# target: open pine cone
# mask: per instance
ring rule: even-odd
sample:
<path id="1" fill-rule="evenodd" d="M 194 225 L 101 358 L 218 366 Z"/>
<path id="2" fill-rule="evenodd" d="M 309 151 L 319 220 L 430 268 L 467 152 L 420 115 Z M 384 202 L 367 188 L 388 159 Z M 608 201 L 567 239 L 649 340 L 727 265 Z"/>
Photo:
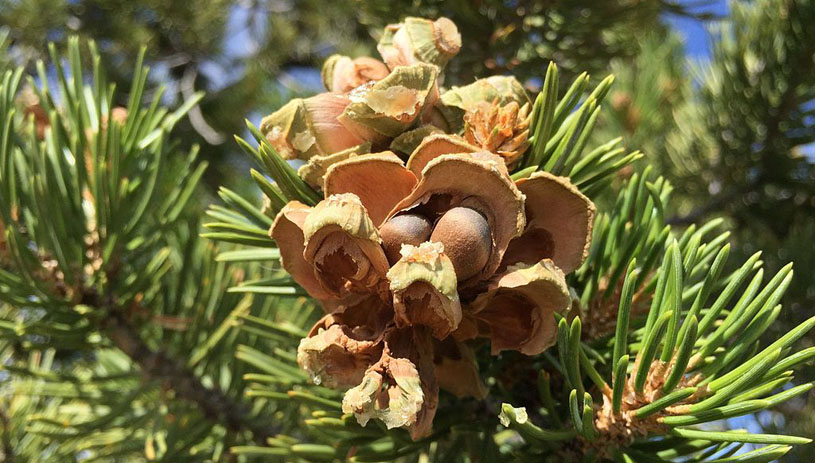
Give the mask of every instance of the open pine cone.
<path id="1" fill-rule="evenodd" d="M 571 301 L 564 275 L 581 265 L 589 246 L 594 205 L 567 180 L 541 171 L 514 183 L 508 171 L 527 147 L 529 97 L 515 78 L 499 76 L 443 91 L 439 87 L 440 68 L 459 50 L 461 38 L 451 21 L 408 18 L 404 23 L 389 26 L 379 48 L 387 64 L 388 73 L 367 72 L 383 68 L 372 59 L 334 58 L 323 74 L 327 88 L 336 91 L 293 101 L 263 120 L 262 132 L 284 157 L 306 161 L 299 172 L 303 179 L 324 193 L 324 200 L 312 207 L 292 201 L 278 214 L 269 233 L 279 246 L 283 266 L 306 291 L 323 305 L 327 313 L 301 342 L 297 360 L 318 384 L 346 390 L 342 410 L 354 413 L 363 426 L 371 418 L 382 420 L 389 428 L 406 426 L 415 440 L 430 433 L 441 387 L 459 396 L 485 396 L 468 340 L 488 338 L 494 355 L 505 349 L 536 356 L 555 343 L 556 325 L 553 313 L 567 310 Z M 496 134 L 485 125 L 496 122 Z M 372 79 L 360 84 L 360 74 Z M 349 81 L 360 85 L 349 90 Z"/>

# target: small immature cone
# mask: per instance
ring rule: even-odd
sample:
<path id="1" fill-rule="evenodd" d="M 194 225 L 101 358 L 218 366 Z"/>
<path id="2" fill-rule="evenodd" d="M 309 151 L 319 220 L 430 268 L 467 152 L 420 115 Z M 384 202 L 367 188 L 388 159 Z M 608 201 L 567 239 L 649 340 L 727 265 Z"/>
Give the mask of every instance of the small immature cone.
<path id="1" fill-rule="evenodd" d="M 480 335 L 491 339 L 491 349 L 494 356 L 503 350 L 516 350 L 527 355 L 538 355 L 556 342 L 556 326 L 554 313 L 566 310 L 572 301 L 563 273 L 549 259 L 530 266 L 522 265 L 509 267 L 504 273 L 497 275 L 490 281 L 486 291 L 478 295 L 469 307 L 469 311 L 473 313 L 479 327 Z"/>
<path id="2" fill-rule="evenodd" d="M 376 82 L 386 77 L 390 71 L 386 65 L 377 59 L 369 57 L 361 57 L 353 59 L 347 56 L 339 55 L 333 55 L 325 61 L 322 70 L 322 79 L 325 86 L 328 91 L 336 93 L 346 93 L 360 86 L 372 81 Z"/>
<path id="3" fill-rule="evenodd" d="M 110 119 L 120 124 L 121 126 L 125 124 L 128 116 L 128 112 L 126 108 L 118 106 L 111 109 Z"/>
<path id="4" fill-rule="evenodd" d="M 351 293 L 375 294 L 383 290 L 384 277 L 388 269 L 388 264 L 381 246 L 381 241 L 377 230 L 357 195 L 348 193 L 330 196 L 316 205 L 306 219 L 303 226 L 303 232 L 305 247 L 303 254 L 305 261 L 312 265 L 315 277 L 325 291 L 335 297 L 343 297 Z"/>
<path id="5" fill-rule="evenodd" d="M 421 62 L 435 65 L 441 68 L 445 66 L 450 59 L 457 54 L 461 46 L 461 37 L 455 24 L 447 18 L 442 17 L 434 21 L 422 18 L 408 17 L 403 23 L 388 25 L 385 30 L 377 48 L 389 68 L 394 69 L 398 66 L 406 66 Z"/>
<path id="6" fill-rule="evenodd" d="M 347 96 L 333 93 L 323 93 L 309 98 L 292 100 L 277 111 L 262 120 L 260 129 L 272 146 L 286 159 L 297 159 L 308 160 L 314 156 L 325 156 L 360 145 L 370 140 L 351 131 L 339 122 L 338 118 L 352 102 Z"/>
<path id="7" fill-rule="evenodd" d="M 26 85 L 19 93 L 16 98 L 17 103 L 22 105 L 23 113 L 26 118 L 33 116 L 36 135 L 39 140 L 44 138 L 46 129 L 50 126 L 49 118 L 45 109 L 41 104 L 38 96 L 31 86 Z"/>
<path id="8" fill-rule="evenodd" d="M 404 327 L 424 325 L 430 328 L 434 337 L 442 340 L 457 328 L 462 316 L 461 308 L 457 291 L 457 281 L 452 262 L 444 253 L 444 248 L 440 243 L 425 242 L 418 246 L 404 245 L 401 252 L 402 258 L 391 268 L 387 274 L 393 296 L 396 327 Z"/>
<path id="9" fill-rule="evenodd" d="M 500 108 L 513 102 L 522 107 L 528 103 L 531 107 L 532 102 L 524 87 L 514 76 L 492 76 L 461 87 L 453 87 L 441 95 L 440 103 L 437 107 L 451 131 L 457 132 L 464 128 L 464 116 L 465 112 L 474 110 L 478 104 L 484 102 L 498 105 Z"/>

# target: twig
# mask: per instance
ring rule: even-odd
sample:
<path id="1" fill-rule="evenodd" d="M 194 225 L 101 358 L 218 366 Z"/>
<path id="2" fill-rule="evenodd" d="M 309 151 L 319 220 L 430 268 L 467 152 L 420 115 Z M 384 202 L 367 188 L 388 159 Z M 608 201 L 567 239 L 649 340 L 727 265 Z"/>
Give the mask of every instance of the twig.
<path id="1" fill-rule="evenodd" d="M 148 379 L 164 381 L 180 397 L 198 405 L 205 417 L 222 425 L 232 432 L 238 433 L 248 431 L 252 433 L 253 439 L 258 445 L 266 445 L 266 439 L 277 432 L 273 427 L 260 424 L 251 414 L 250 406 L 229 396 L 215 386 L 209 388 L 203 385 L 199 379 L 180 362 L 164 351 L 151 349 L 140 336 L 137 330 L 128 320 L 124 313 L 111 302 L 103 301 L 98 295 L 86 292 L 83 296 L 83 304 L 105 309 L 108 313 L 100 325 L 113 344 L 140 366 L 142 374 Z"/>

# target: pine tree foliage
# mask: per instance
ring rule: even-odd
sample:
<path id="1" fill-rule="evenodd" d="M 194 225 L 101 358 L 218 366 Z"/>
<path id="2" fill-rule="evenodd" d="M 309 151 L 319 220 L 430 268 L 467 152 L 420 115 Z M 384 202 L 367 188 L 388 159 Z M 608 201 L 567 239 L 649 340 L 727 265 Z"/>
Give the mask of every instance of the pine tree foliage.
<path id="1" fill-rule="evenodd" d="M 773 216 L 773 220 L 765 222 L 769 230 L 782 238 L 796 215 L 810 211 L 812 164 L 801 149 L 813 140 L 812 108 L 813 92 L 812 72 L 815 49 L 810 25 L 815 17 L 815 6 L 809 1 L 786 1 L 766 0 L 752 4 L 733 4 L 732 19 L 721 27 L 710 63 L 699 66 L 695 77 L 700 85 L 692 100 L 678 114 L 678 130 L 669 138 L 666 150 L 673 162 L 669 171 L 686 195 L 710 194 L 709 184 L 714 187 L 715 198 L 704 210 L 694 210 L 684 221 L 700 219 L 708 211 L 723 209 L 741 223 L 762 223 L 761 217 Z M 787 201 L 794 196 L 797 201 Z"/>
<path id="2" fill-rule="evenodd" d="M 794 258 L 797 276 L 784 296 L 785 309 L 763 337 L 767 342 L 783 335 L 810 316 L 815 293 L 812 279 L 799 276 L 812 274 L 814 268 L 810 255 L 815 229 L 812 212 L 814 171 L 812 160 L 813 121 L 812 117 L 814 49 L 811 24 L 815 8 L 813 1 L 779 1 L 732 2 L 728 19 L 712 30 L 712 58 L 693 67 L 683 86 L 687 89 L 672 105 L 664 104 L 675 120 L 650 133 L 647 126 L 639 126 L 640 137 L 666 141 L 651 148 L 639 145 L 648 155 L 648 160 L 677 187 L 669 220 L 674 224 L 702 223 L 712 217 L 721 216 L 733 234 L 733 256 L 748 256 L 762 248 L 767 269 L 777 270 Z M 811 402 L 802 398 L 761 417 L 774 417 L 760 425 L 769 432 L 786 431 L 811 436 L 813 428 Z M 785 457 L 785 461 L 808 461 L 811 457 L 805 447 Z M 813 368 L 809 366 L 799 370 L 798 376 L 813 377 Z M 805 348 L 812 345 L 812 336 L 806 336 L 798 344 Z M 662 67 L 665 62 L 651 62 L 651 68 Z"/>
<path id="3" fill-rule="evenodd" d="M 665 223 L 672 190 L 670 183 L 647 170 L 626 180 L 618 192 L 610 187 L 621 171 L 642 155 L 622 149 L 619 138 L 591 147 L 589 139 L 613 80 L 609 77 L 593 88 L 582 74 L 560 92 L 558 68 L 550 64 L 532 111 L 529 149 L 512 176 L 519 179 L 540 170 L 570 177 L 586 194 L 609 203 L 596 218 L 588 260 L 569 278 L 574 294 L 573 309 L 559 320 L 557 347 L 533 358 L 510 352 L 494 358 L 481 348 L 477 353 L 481 374 L 491 390 L 485 401 L 442 396 L 432 436 L 413 442 L 403 429 L 389 430 L 374 420 L 363 428 L 341 409 L 341 393 L 315 383 L 296 363 L 297 346 L 321 311 L 280 267 L 277 247 L 267 234 L 275 214 L 291 199 L 314 205 L 320 197 L 250 124 L 254 140 L 236 140 L 257 165 L 250 175 L 264 195 L 264 205 L 225 188 L 218 192 L 223 202 L 208 209 L 209 220 L 199 238 L 198 183 L 205 166 L 177 148 L 171 130 L 196 99 L 171 112 L 159 105 L 159 96 L 144 104 L 146 72 L 138 62 L 127 108 L 114 107 L 116 89 L 106 83 L 96 54 L 85 79 L 77 40 L 70 43 L 64 60 L 52 50 L 55 79 L 49 79 L 49 65 L 39 63 L 39 76 L 25 79 L 38 105 L 21 103 L 22 70 L 4 71 L 0 85 L 0 346 L 7 374 L 1 378 L 2 451 L 10 461 L 441 461 L 772 461 L 809 438 L 715 429 L 723 419 L 768 409 L 812 388 L 810 382 L 788 388 L 795 367 L 812 359 L 815 350 L 794 351 L 794 343 L 815 325 L 813 317 L 769 345 L 759 339 L 783 309 L 780 301 L 792 278 L 791 265 L 766 278 L 758 253 L 730 271 L 728 233 L 717 220 L 678 233 Z M 756 448 L 737 455 L 745 444 Z"/>
<path id="4" fill-rule="evenodd" d="M 5 71 L 10 65 L 8 54 L 7 50 L 9 45 L 9 33 L 7 28 L 3 27 L 0 30 L 0 71 Z"/>
<path id="5" fill-rule="evenodd" d="M 32 76 L 25 79 L 36 94 L 39 113 L 15 99 L 22 87 L 23 70 L 5 71 L 0 85 L 2 125 L 0 146 L 0 210 L 3 234 L 0 240 L 0 284 L 2 353 L 6 374 L 2 382 L 3 440 L 6 461 L 63 461 L 78 458 L 94 461 L 216 461 L 235 442 L 272 433 L 253 419 L 255 411 L 242 401 L 244 384 L 241 367 L 226 369 L 233 360 L 230 345 L 242 337 L 230 329 L 239 315 L 249 312 L 252 300 L 225 291 L 239 275 L 215 261 L 212 246 L 198 238 L 198 218 L 192 206 L 205 164 L 195 164 L 195 152 L 179 152 L 168 133 L 198 98 L 171 112 L 159 106 L 160 94 L 148 106 L 142 103 L 147 70 L 139 63 L 127 108 L 113 107 L 116 88 L 106 83 L 96 53 L 88 80 L 83 77 L 78 41 L 71 42 L 64 62 L 53 48 L 53 68 L 38 64 L 40 87 Z M 49 80 L 48 69 L 57 77 Z"/>
<path id="6" fill-rule="evenodd" d="M 620 60 L 611 62 L 617 81 L 609 96 L 611 115 L 601 120 L 601 135 L 627 132 L 626 143 L 645 152 L 647 163 L 676 186 L 667 220 L 675 226 L 703 223 L 713 217 L 721 217 L 732 234 L 732 259 L 743 259 L 763 248 L 766 270 L 775 272 L 793 258 L 797 274 L 784 296 L 785 309 L 763 337 L 768 342 L 784 334 L 810 316 L 815 290 L 812 279 L 800 276 L 812 274 L 815 264 L 810 255 L 815 229 L 812 212 L 812 186 L 815 175 L 812 162 L 812 82 L 813 50 L 810 24 L 815 6 L 811 1 L 732 2 L 729 17 L 711 28 L 711 58 L 691 65 L 690 72 L 683 72 L 687 61 L 678 40 L 648 41 L 632 66 Z M 785 431 L 811 436 L 815 425 L 811 419 L 811 400 L 802 397 L 772 412 L 760 413 L 760 427 L 769 432 Z M 786 457 L 784 461 L 810 461 L 805 447 Z M 812 378 L 813 368 L 807 365 L 797 375 Z M 803 349 L 812 345 L 811 335 L 798 342 Z"/>
<path id="7" fill-rule="evenodd" d="M 670 169 L 664 166 L 672 161 L 664 154 L 667 138 L 672 136 L 675 129 L 677 108 L 687 102 L 693 86 L 686 74 L 686 58 L 682 42 L 677 34 L 666 31 L 652 31 L 643 38 L 637 55 L 631 59 L 612 59 L 609 64 L 610 70 L 616 77 L 615 84 L 609 95 L 609 110 L 598 126 L 594 136 L 599 141 L 607 137 L 622 136 L 624 145 L 637 148 L 647 155 L 648 163 L 656 168 L 658 172 L 666 175 Z"/>

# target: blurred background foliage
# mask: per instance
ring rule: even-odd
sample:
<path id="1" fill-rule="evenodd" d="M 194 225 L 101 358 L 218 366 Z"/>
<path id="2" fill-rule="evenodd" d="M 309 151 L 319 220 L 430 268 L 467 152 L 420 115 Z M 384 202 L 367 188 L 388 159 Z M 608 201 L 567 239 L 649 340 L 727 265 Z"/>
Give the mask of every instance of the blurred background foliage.
<path id="1" fill-rule="evenodd" d="M 151 78 L 167 86 L 163 103 L 174 104 L 202 89 L 207 92 L 200 106 L 178 130 L 190 144 L 201 143 L 203 158 L 215 164 L 206 174 L 214 187 L 226 179 L 226 186 L 239 188 L 240 175 L 236 175 L 232 135 L 243 131 L 243 116 L 254 119 L 271 112 L 294 94 L 315 93 L 321 86 L 318 73 L 313 71 L 332 53 L 375 55 L 374 43 L 383 26 L 407 15 L 431 17 L 448 16 L 459 25 L 465 47 L 453 62 L 448 83 L 454 84 L 494 74 L 511 72 L 534 89 L 539 88 L 548 60 L 556 61 L 564 78 L 560 82 L 570 82 L 577 72 L 588 71 L 601 78 L 613 58 L 632 59 L 640 53 L 642 32 L 651 31 L 664 37 L 668 29 L 662 22 L 663 13 L 691 14 L 679 4 L 661 0 L 554 0 L 416 1 L 394 2 L 351 0 L 206 0 L 195 2 L 168 2 L 152 0 L 0 0 L 0 22 L 9 27 L 12 58 L 33 68 L 35 60 L 47 56 L 47 42 L 63 43 L 71 35 L 97 40 L 109 79 L 125 88 L 132 77 L 129 73 L 140 46 L 147 45 L 146 63 L 152 68 Z"/>
<path id="2" fill-rule="evenodd" d="M 163 104 L 179 104 L 201 89 L 207 95 L 178 126 L 176 133 L 186 146 L 200 145 L 201 157 L 211 164 L 204 177 L 211 190 L 202 194 L 202 206 L 213 198 L 218 184 L 245 192 L 252 189 L 232 134 L 244 132 L 244 117 L 255 122 L 294 95 L 319 92 L 319 64 L 332 53 L 376 55 L 372 45 L 383 25 L 407 15 L 451 17 L 461 29 L 464 47 L 449 71 L 448 85 L 511 71 L 533 91 L 540 87 L 548 61 L 555 60 L 568 83 L 579 72 L 588 71 L 595 82 L 612 72 L 617 78 L 607 104 L 612 108 L 599 123 L 598 142 L 622 134 L 627 147 L 646 153 L 635 169 L 649 165 L 674 183 L 675 210 L 667 211 L 673 225 L 690 225 L 718 215 L 728 220 L 736 251 L 748 256 L 760 248 L 771 271 L 794 259 L 798 273 L 785 303 L 793 305 L 770 331 L 776 336 L 812 314 L 815 301 L 815 253 L 815 36 L 815 2 L 811 0 L 729 1 L 726 15 L 717 15 L 723 2 L 701 0 L 682 2 L 659 0 L 421 0 L 394 2 L 351 0 L 201 0 L 194 2 L 146 0 L 0 0 L 0 51 L 0 70 L 12 63 L 26 65 L 33 75 L 35 60 L 47 56 L 47 41 L 62 43 L 74 34 L 97 41 L 108 78 L 122 90 L 130 87 L 132 65 L 142 44 L 148 46 L 145 61 L 152 69 L 148 92 L 164 84 Z M 746 425 L 808 436 L 815 435 L 815 411 L 800 401 Z M 690 60 L 682 38 L 671 26 L 677 17 L 705 23 L 710 29 L 710 56 Z M 788 456 L 786 461 L 809 461 L 804 447 Z M 129 95 L 121 90 L 122 105 Z"/>
<path id="3" fill-rule="evenodd" d="M 646 160 L 674 183 L 676 209 L 668 220 L 675 225 L 689 225 L 714 216 L 727 218 L 737 252 L 745 256 L 764 249 L 763 259 L 774 270 L 793 260 L 799 273 L 786 297 L 791 308 L 769 332 L 768 337 L 777 338 L 813 312 L 815 293 L 813 246 L 815 239 L 815 87 L 815 29 L 815 2 L 761 0 L 753 2 L 731 2 L 729 16 L 711 26 L 711 59 L 688 63 L 681 42 L 646 40 L 632 65 L 616 59 L 611 66 L 619 80 L 610 102 L 617 117 L 606 121 L 608 129 L 616 133 L 626 132 L 627 142 L 646 152 Z M 760 416 L 763 425 L 811 434 L 815 433 L 811 408 L 788 407 L 782 416 Z M 786 457 L 787 461 L 808 461 L 810 457 L 799 451 Z M 809 378 L 814 373 L 811 366 L 805 373 Z M 806 345 L 815 343 L 811 336 Z"/>

